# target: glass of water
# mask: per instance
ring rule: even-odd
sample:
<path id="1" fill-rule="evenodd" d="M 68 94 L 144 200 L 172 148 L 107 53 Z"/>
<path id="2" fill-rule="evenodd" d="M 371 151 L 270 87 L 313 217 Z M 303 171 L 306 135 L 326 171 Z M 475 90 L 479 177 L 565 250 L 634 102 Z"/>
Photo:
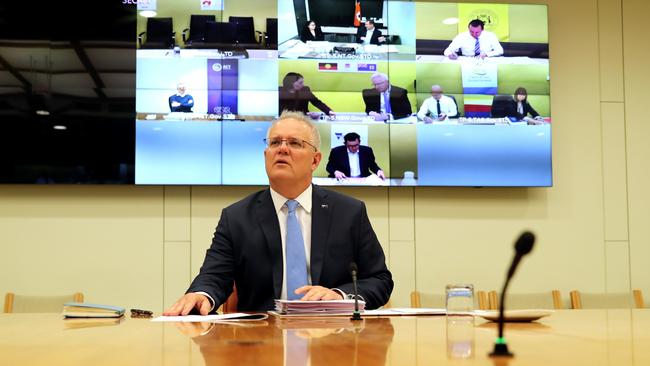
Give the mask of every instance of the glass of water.
<path id="1" fill-rule="evenodd" d="M 474 305 L 474 292 L 473 285 L 469 284 L 451 284 L 446 286 L 446 307 L 447 315 L 473 315 Z"/>

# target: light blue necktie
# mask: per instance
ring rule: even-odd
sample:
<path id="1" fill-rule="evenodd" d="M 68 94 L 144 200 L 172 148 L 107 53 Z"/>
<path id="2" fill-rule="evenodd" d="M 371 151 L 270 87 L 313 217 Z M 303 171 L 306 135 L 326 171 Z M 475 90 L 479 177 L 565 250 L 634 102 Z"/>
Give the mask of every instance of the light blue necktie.
<path id="1" fill-rule="evenodd" d="M 390 103 L 390 95 L 388 91 L 386 91 L 385 93 L 384 91 L 385 106 L 385 110 L 386 114 L 392 114 L 392 109 Z"/>
<path id="2" fill-rule="evenodd" d="M 300 287 L 304 286 L 308 284 L 307 270 L 307 266 L 304 243 L 302 234 L 296 213 L 298 202 L 294 200 L 288 200 L 286 203 L 288 210 L 286 238 L 286 264 L 287 274 L 286 278 L 287 284 L 287 300 L 293 300 L 300 299 L 303 295 L 296 295 L 295 290 Z"/>

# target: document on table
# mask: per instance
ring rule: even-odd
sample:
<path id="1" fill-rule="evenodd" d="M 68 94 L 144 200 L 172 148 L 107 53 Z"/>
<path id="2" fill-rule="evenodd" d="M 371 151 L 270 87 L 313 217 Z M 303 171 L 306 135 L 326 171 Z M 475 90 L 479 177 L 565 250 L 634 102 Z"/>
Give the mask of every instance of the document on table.
<path id="1" fill-rule="evenodd" d="M 230 321 L 248 321 L 263 320 L 268 318 L 268 315 L 263 313 L 255 313 L 251 314 L 243 313 L 232 313 L 230 314 L 223 314 L 205 315 L 207 316 L 199 315 L 175 316 L 160 316 L 151 320 L 154 322 L 207 322 Z"/>

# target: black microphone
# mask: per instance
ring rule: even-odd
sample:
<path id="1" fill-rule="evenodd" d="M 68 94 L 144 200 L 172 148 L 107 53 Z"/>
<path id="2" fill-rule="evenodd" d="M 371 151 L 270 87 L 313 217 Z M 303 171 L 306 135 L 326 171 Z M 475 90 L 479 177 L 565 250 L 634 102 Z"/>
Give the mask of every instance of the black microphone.
<path id="1" fill-rule="evenodd" d="M 511 265 L 507 273 L 506 280 L 502 289 L 500 297 L 500 305 L 498 323 L 498 337 L 495 343 L 494 349 L 490 356 L 503 356 L 512 357 L 513 355 L 508 349 L 506 341 L 503 335 L 504 320 L 505 298 L 506 291 L 510 281 L 513 276 L 520 261 L 523 256 L 531 252 L 535 241 L 535 237 L 533 233 L 526 231 L 520 235 L 515 244 L 515 255 Z"/>
<path id="2" fill-rule="evenodd" d="M 357 273 L 358 269 L 356 263 L 352 262 L 351 261 L 350 266 L 349 266 L 352 278 L 354 295 L 355 305 L 353 314 L 351 318 L 349 319 L 354 320 L 362 320 L 359 310 L 358 305 L 358 301 L 357 278 Z"/>

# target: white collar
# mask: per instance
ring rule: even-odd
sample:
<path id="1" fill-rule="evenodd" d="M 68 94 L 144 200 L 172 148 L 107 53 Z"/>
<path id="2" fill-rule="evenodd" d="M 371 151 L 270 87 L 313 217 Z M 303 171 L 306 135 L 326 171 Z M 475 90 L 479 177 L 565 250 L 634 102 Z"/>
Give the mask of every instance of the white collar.
<path id="1" fill-rule="evenodd" d="M 311 184 L 295 199 L 299 204 L 307 213 L 311 213 L 312 204 L 312 186 Z M 276 212 L 277 213 L 281 211 L 282 207 L 284 207 L 288 199 L 277 192 L 270 187 L 270 191 L 272 199 Z"/>

